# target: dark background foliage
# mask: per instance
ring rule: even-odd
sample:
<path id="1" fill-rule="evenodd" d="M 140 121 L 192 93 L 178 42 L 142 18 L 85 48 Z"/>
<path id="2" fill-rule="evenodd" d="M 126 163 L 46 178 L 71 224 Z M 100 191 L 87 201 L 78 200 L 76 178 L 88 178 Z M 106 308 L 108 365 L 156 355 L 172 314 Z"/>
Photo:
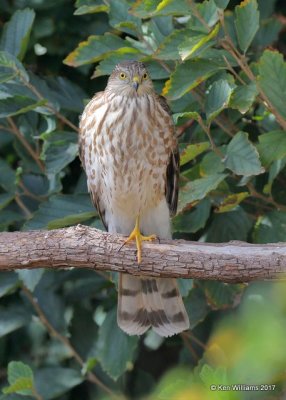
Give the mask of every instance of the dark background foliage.
<path id="1" fill-rule="evenodd" d="M 286 51 L 286 6 L 284 1 L 247 0 L 243 1 L 209 0 L 202 2 L 182 0 L 173 1 L 55 0 L 1 0 L 0 9 L 0 231 L 59 228 L 79 223 L 103 228 L 87 192 L 86 180 L 78 159 L 77 130 L 79 117 L 87 100 L 105 87 L 107 77 L 116 63 L 126 59 L 138 59 L 146 62 L 157 90 L 168 98 L 180 136 L 181 169 L 179 213 L 173 220 L 174 237 L 213 242 L 241 240 L 257 243 L 286 241 L 286 203 L 285 199 L 286 169 L 286 65 L 283 57 Z M 224 399 L 279 398 L 285 389 L 285 284 L 230 285 L 217 282 L 181 280 L 180 285 L 191 323 L 191 331 L 165 340 L 149 332 L 142 338 L 126 336 L 116 326 L 116 275 L 79 270 L 47 271 L 41 270 L 0 273 L 0 384 L 3 391 L 1 400 L 16 400 L 23 398 L 75 400 L 109 398 L 117 393 L 121 398 L 180 399 L 205 398 Z M 250 393 L 239 391 L 210 391 L 210 385 L 228 384 L 268 384 Z"/>

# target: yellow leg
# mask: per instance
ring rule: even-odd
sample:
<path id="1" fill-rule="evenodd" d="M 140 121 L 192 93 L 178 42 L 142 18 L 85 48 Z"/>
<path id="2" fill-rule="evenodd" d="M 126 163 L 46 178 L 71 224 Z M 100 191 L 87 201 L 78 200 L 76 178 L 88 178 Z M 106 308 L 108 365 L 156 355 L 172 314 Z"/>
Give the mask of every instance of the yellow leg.
<path id="1" fill-rule="evenodd" d="M 137 252 L 137 256 L 138 264 L 140 264 L 142 259 L 141 255 L 142 241 L 151 241 L 155 239 L 156 239 L 156 235 L 145 236 L 140 233 L 139 223 L 140 225 L 139 215 L 136 219 L 135 227 L 134 228 L 130 235 L 125 242 L 124 245 L 129 242 L 135 240 L 136 242 Z"/>

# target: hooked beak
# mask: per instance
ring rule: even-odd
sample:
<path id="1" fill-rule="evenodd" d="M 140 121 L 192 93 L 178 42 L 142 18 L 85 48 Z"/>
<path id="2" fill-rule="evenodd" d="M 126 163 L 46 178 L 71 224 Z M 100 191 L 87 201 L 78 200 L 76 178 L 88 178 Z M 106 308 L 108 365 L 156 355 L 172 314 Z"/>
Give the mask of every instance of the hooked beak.
<path id="1" fill-rule="evenodd" d="M 132 85 L 135 90 L 137 91 L 139 86 L 139 77 L 137 76 L 136 75 L 133 79 Z"/>

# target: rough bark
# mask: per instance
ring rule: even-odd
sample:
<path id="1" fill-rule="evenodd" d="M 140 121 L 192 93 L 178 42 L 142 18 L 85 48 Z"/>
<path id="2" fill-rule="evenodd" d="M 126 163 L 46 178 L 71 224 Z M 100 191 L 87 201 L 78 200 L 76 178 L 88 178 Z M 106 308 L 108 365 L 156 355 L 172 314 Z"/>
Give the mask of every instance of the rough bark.
<path id="1" fill-rule="evenodd" d="M 136 251 L 135 244 L 127 244 L 122 247 L 125 239 L 121 236 L 110 234 L 84 226 L 79 225 L 71 228 L 46 231 L 42 230 L 25 232 L 0 233 L 0 271 L 8 270 L 43 267 L 50 268 L 65 268 L 72 267 L 123 272 L 135 275 L 140 275 L 205 279 L 236 283 L 256 280 L 275 279 L 283 277 L 286 273 L 286 243 L 255 245 L 237 241 L 219 244 L 191 242 L 180 240 L 147 243 L 143 243 L 142 262 L 139 267 L 136 261 Z"/>

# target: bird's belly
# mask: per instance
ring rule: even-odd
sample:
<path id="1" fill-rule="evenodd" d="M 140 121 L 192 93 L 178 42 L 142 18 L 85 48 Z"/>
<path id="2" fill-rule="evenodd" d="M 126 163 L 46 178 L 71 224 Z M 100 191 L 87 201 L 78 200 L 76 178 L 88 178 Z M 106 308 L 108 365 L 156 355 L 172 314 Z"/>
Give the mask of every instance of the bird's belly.
<path id="1" fill-rule="evenodd" d="M 106 165 L 103 174 L 103 179 L 109 188 L 106 194 L 106 201 L 115 210 L 122 211 L 124 210 L 134 215 L 138 215 L 147 208 L 156 206 L 164 196 L 165 190 L 165 177 L 166 165 L 153 165 L 148 162 L 147 158 L 137 154 L 137 156 L 124 159 L 121 163 L 114 162 L 113 156 Z"/>

